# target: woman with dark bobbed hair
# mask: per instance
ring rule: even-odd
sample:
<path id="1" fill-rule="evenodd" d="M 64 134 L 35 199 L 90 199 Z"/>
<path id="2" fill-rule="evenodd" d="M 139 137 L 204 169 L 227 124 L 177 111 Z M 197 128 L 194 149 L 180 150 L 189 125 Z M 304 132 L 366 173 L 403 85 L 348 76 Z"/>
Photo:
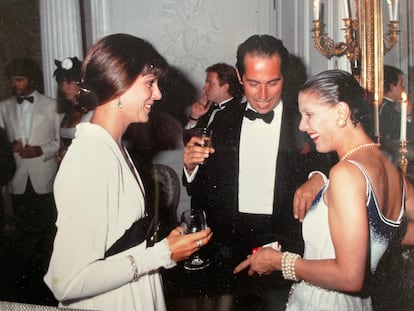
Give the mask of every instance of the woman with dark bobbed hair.
<path id="1" fill-rule="evenodd" d="M 83 62 L 80 87 L 79 105 L 94 112 L 90 122 L 78 124 L 76 135 L 61 164 L 54 186 L 55 199 L 58 211 L 57 230 L 52 257 L 45 280 L 62 307 L 102 310 L 166 310 L 158 268 L 171 268 L 179 261 L 184 260 L 210 240 L 212 232 L 208 229 L 183 236 L 180 226 L 171 231 L 168 236 L 160 241 L 154 240 L 154 233 L 157 227 L 145 206 L 145 193 L 141 178 L 121 140 L 124 132 L 132 122 L 148 122 L 148 115 L 155 100 L 162 98 L 157 80 L 169 69 L 167 63 L 148 41 L 126 34 L 114 34 L 103 38 L 92 46 Z"/>
<path id="2" fill-rule="evenodd" d="M 370 108 L 364 97 L 364 91 L 351 74 L 340 70 L 329 70 L 316 75 L 305 83 L 299 92 L 299 109 L 302 116 L 299 129 L 307 133 L 315 143 L 317 151 L 325 153 L 335 151 L 341 160 L 331 168 L 329 176 L 305 217 L 303 223 L 303 236 L 305 244 L 304 257 L 293 253 L 276 251 L 271 248 L 263 248 L 236 267 L 235 273 L 250 266 L 249 273 L 268 274 L 276 270 L 281 270 L 284 277 L 297 282 L 293 286 L 286 310 L 310 311 L 315 310 L 372 310 L 370 279 L 389 244 L 402 239 L 404 243 L 413 243 L 412 224 L 414 217 L 414 189 L 404 176 L 382 153 L 378 146 L 368 135 L 370 124 Z M 410 229 L 406 231 L 402 222 L 406 214 Z"/>

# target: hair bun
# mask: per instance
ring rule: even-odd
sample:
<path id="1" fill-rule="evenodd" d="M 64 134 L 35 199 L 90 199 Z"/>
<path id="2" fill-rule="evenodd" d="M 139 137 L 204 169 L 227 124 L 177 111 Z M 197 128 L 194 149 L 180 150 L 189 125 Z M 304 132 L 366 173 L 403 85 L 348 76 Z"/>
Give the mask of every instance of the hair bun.
<path id="1" fill-rule="evenodd" d="M 99 103 L 99 99 L 98 99 L 97 95 L 92 89 L 82 82 L 80 82 L 79 84 L 78 82 L 79 89 L 79 93 L 77 97 L 78 104 L 80 108 L 87 111 L 94 110 Z"/>

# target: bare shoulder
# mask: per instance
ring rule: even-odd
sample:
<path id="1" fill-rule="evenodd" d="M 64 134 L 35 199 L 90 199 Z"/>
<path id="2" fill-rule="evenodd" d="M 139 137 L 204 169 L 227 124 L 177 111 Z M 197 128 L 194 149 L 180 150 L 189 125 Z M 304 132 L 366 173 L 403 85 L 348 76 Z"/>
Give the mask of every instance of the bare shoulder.
<path id="1" fill-rule="evenodd" d="M 366 183 L 365 178 L 357 166 L 347 161 L 340 161 L 334 166 L 332 168 L 329 173 L 329 185 L 328 192 L 334 194 L 334 193 L 344 195 L 352 196 L 352 197 L 356 196 L 365 195 Z"/>
<path id="2" fill-rule="evenodd" d="M 344 182 L 362 179 L 364 178 L 359 168 L 350 162 L 346 161 L 339 161 L 337 164 L 332 167 L 329 173 L 329 179 L 331 183 L 333 182 L 342 181 Z"/>

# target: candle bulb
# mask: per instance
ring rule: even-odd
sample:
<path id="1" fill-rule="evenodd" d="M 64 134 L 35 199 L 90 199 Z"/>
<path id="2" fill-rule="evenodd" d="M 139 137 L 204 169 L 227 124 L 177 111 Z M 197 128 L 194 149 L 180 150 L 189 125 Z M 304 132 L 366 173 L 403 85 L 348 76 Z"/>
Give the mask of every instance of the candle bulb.
<path id="1" fill-rule="evenodd" d="M 319 0 L 314 0 L 313 3 L 314 16 L 314 20 L 319 20 L 319 11 L 320 7 L 319 4 Z"/>
<path id="2" fill-rule="evenodd" d="M 349 18 L 350 17 L 349 12 L 349 4 L 348 0 L 344 0 L 344 6 L 345 18 Z"/>
<path id="3" fill-rule="evenodd" d="M 378 137 L 380 136 L 379 127 L 379 108 L 378 95 L 376 92 L 374 95 L 374 136 Z"/>
<path id="4" fill-rule="evenodd" d="M 393 19 L 392 4 L 392 0 L 387 0 L 388 7 L 389 11 L 389 20 L 392 21 Z"/>
<path id="5" fill-rule="evenodd" d="M 406 141 L 406 135 L 407 117 L 407 96 L 405 92 L 403 92 L 401 96 L 402 100 L 401 105 L 401 115 L 400 134 L 400 141 Z"/>
<path id="6" fill-rule="evenodd" d="M 394 21 L 398 21 L 398 4 L 399 0 L 395 0 L 394 6 L 394 10 L 393 19 Z"/>

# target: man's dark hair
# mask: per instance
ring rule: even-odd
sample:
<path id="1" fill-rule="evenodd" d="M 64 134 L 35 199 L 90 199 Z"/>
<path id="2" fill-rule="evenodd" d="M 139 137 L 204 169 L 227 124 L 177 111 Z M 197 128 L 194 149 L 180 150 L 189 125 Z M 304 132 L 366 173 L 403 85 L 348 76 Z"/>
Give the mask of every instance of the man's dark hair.
<path id="1" fill-rule="evenodd" d="M 22 76 L 26 77 L 31 81 L 35 82 L 39 82 L 40 78 L 40 70 L 38 66 L 32 59 L 28 58 L 17 58 L 12 60 L 12 61 L 8 63 L 5 69 L 5 75 L 9 78 L 13 76 Z"/>
<path id="2" fill-rule="evenodd" d="M 245 65 L 244 63 L 246 54 L 250 54 L 254 56 L 264 56 L 271 57 L 276 54 L 280 55 L 281 61 L 281 71 L 284 77 L 287 72 L 289 64 L 289 53 L 282 41 L 272 36 L 268 35 L 253 35 L 244 42 L 238 46 L 236 67 L 238 70 L 241 78 L 245 72 Z"/>
<path id="3" fill-rule="evenodd" d="M 397 85 L 398 81 L 400 75 L 403 75 L 403 72 L 399 69 L 395 67 L 388 65 L 384 65 L 384 93 L 386 93 L 390 91 L 390 85 Z"/>
<path id="4" fill-rule="evenodd" d="M 241 99 L 242 95 L 242 88 L 240 83 L 238 79 L 236 71 L 234 67 L 225 63 L 217 63 L 208 67 L 206 70 L 207 73 L 212 72 L 217 73 L 219 84 L 222 85 L 228 83 L 229 85 L 229 89 L 228 91 L 231 96 L 237 99 Z"/>

